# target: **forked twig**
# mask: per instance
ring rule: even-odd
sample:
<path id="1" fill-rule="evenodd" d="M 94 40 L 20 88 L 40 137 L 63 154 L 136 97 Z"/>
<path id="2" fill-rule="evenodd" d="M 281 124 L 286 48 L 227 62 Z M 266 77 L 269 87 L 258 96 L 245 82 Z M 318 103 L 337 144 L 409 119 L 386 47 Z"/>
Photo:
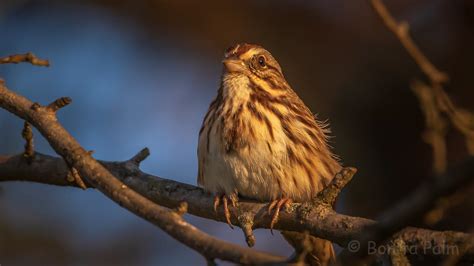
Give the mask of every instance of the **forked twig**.
<path id="1" fill-rule="evenodd" d="M 448 117 L 452 125 L 464 135 L 467 149 L 470 155 L 474 155 L 474 114 L 466 110 L 456 107 L 443 88 L 443 84 L 449 80 L 449 76 L 446 73 L 439 70 L 434 66 L 415 43 L 409 33 L 409 26 L 407 22 L 398 22 L 390 13 L 381 0 L 370 0 L 374 9 L 388 29 L 393 32 L 405 49 L 410 55 L 430 81 L 430 85 L 420 85 L 419 82 L 412 87 L 420 101 L 420 105 L 425 114 L 427 128 L 424 135 L 424 140 L 431 145 L 433 152 L 433 169 L 438 175 L 446 170 L 447 163 L 445 138 L 446 124 L 440 114 L 442 114 Z"/>

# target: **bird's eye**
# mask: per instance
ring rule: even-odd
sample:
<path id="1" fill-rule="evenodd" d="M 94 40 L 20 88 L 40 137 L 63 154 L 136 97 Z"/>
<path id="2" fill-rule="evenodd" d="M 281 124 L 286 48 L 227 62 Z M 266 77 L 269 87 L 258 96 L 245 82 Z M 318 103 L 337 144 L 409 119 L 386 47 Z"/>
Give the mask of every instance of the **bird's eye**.
<path id="1" fill-rule="evenodd" d="M 266 61 L 264 56 L 262 55 L 258 57 L 258 63 L 261 67 L 265 67 L 266 65 Z"/>

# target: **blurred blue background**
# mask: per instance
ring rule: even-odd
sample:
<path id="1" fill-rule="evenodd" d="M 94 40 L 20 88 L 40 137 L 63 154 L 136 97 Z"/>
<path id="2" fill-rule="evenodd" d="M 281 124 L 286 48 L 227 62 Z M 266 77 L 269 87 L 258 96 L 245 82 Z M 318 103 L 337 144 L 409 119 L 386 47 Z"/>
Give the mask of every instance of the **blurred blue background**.
<path id="1" fill-rule="evenodd" d="M 140 2 L 96 0 L 80 1 L 40 1 L 26 0 L 0 2 L 0 56 L 30 51 L 51 61 L 51 68 L 41 68 L 28 65 L 0 65 L 0 74 L 9 88 L 43 105 L 61 96 L 71 96 L 74 102 L 59 113 L 59 120 L 86 149 L 95 150 L 94 158 L 109 160 L 126 160 L 146 145 L 153 153 L 141 166 L 145 172 L 196 185 L 197 160 L 196 155 L 197 137 L 203 116 L 218 87 L 221 70 L 220 57 L 227 46 L 240 41 L 259 43 L 268 48 L 280 62 L 291 85 L 320 118 L 330 120 L 335 137 L 332 144 L 345 163 L 359 168 L 359 173 L 341 197 L 338 210 L 349 214 L 372 217 L 414 188 L 423 177 L 430 174 L 430 148 L 422 142 L 423 120 L 415 98 L 407 85 L 413 77 L 421 75 L 394 37 L 382 26 L 367 2 L 350 3 L 339 1 L 232 1 L 228 2 L 144 1 Z M 0 184 L 0 265 L 53 264 L 82 265 L 203 265 L 205 260 L 158 229 L 118 206 L 97 191 L 12 182 Z M 468 71 L 472 67 L 474 36 L 473 4 L 469 1 L 407 1 L 386 1 L 395 14 L 411 23 L 417 41 L 441 69 L 448 71 L 452 79 L 450 92 L 460 105 L 472 110 L 474 97 Z M 5 111 L 0 111 L 0 155 L 21 153 L 24 144 L 20 134 L 23 122 Z M 231 230 L 224 224 L 189 216 L 189 221 L 210 234 L 245 246 L 243 235 L 239 230 Z M 293 252 L 279 234 L 271 235 L 267 230 L 256 230 L 257 248 L 288 256 Z M 436 226 L 462 230 L 472 223 L 472 217 L 458 218 L 466 213 L 466 206 L 453 209 L 450 217 Z M 450 162 L 462 159 L 466 153 L 460 135 L 449 132 Z M 45 141 L 35 130 L 35 146 L 38 151 L 55 155 Z"/>

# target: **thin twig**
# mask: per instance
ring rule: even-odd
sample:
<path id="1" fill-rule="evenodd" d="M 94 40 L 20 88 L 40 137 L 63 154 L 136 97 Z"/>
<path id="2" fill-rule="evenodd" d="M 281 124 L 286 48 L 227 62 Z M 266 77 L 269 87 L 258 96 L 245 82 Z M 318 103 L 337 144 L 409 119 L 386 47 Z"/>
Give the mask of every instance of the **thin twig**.
<path id="1" fill-rule="evenodd" d="M 62 97 L 57 99 L 45 107 L 44 107 L 37 103 L 33 103 L 30 108 L 30 110 L 32 110 L 37 113 L 41 111 L 39 110 L 44 110 L 48 112 L 52 113 L 55 115 L 58 110 L 66 106 L 72 102 L 72 99 L 69 97 Z M 67 175 L 66 178 L 69 182 L 75 182 L 78 186 L 84 190 L 88 188 L 85 182 L 81 177 L 81 176 L 77 170 L 72 164 L 71 162 L 67 161 L 66 162 L 68 165 L 70 170 Z M 87 152 L 89 156 L 90 154 L 91 156 L 92 152 Z"/>
<path id="2" fill-rule="evenodd" d="M 427 114 L 425 109 L 429 108 L 436 117 L 441 113 L 447 115 L 450 121 L 458 131 L 459 130 L 464 136 L 469 155 L 474 155 L 474 114 L 466 110 L 456 107 L 443 88 L 443 83 L 447 82 L 449 78 L 447 74 L 437 69 L 422 52 L 412 39 L 409 33 L 409 25 L 405 22 L 397 22 L 390 13 L 381 0 L 370 0 L 374 9 L 388 29 L 394 33 L 400 42 L 426 76 L 429 78 L 431 84 L 426 86 L 430 88 L 436 104 L 434 108 L 422 106 L 426 102 L 420 100 L 420 104 L 425 111 L 425 116 L 427 119 L 431 116 Z M 425 135 L 425 140 L 431 144 L 434 152 L 434 168 L 436 173 L 442 172 L 446 165 L 446 148 L 445 141 L 440 139 L 443 134 L 441 131 L 445 126 L 440 119 L 437 118 L 433 121 L 426 122 L 429 126 Z M 442 123 L 438 125 L 432 123 Z"/>
<path id="3" fill-rule="evenodd" d="M 390 13 L 381 0 L 371 0 L 372 6 L 389 30 L 393 32 L 406 50 L 429 79 L 431 84 L 428 85 L 420 81 L 412 82 L 412 89 L 418 98 L 425 117 L 426 129 L 423 135 L 423 139 L 432 147 L 433 155 L 433 170 L 438 178 L 442 178 L 441 173 L 445 172 L 447 168 L 447 162 L 446 137 L 447 125 L 446 120 L 442 115 L 447 116 L 452 125 L 464 135 L 467 149 L 470 155 L 474 155 L 474 114 L 466 110 L 456 107 L 445 91 L 442 84 L 450 79 L 447 74 L 438 70 L 428 59 L 413 41 L 408 31 L 408 24 L 405 22 L 397 22 Z M 447 195 L 436 200 L 437 203 L 434 209 L 425 214 L 425 221 L 432 224 L 439 221 L 447 209 L 462 202 L 466 197 L 466 193 L 457 191 L 454 195 Z"/>
<path id="4" fill-rule="evenodd" d="M 48 109 L 52 112 L 56 112 L 60 109 L 68 105 L 72 102 L 72 99 L 69 97 L 63 97 L 56 99 L 56 100 L 47 106 L 47 110 Z"/>
<path id="5" fill-rule="evenodd" d="M 470 155 L 474 155 L 474 113 L 456 106 L 454 104 L 446 93 L 440 84 L 433 85 L 433 90 L 437 100 L 438 108 L 445 114 L 446 114 L 455 128 L 464 135 L 465 140 L 467 149 Z"/>
<path id="6" fill-rule="evenodd" d="M 150 154 L 150 152 L 148 148 L 145 148 L 143 149 L 130 159 L 130 161 L 131 161 L 138 165 L 147 158 Z"/>
<path id="7" fill-rule="evenodd" d="M 434 173 L 439 174 L 443 173 L 446 170 L 447 164 L 446 141 L 445 140 L 447 123 L 445 119 L 441 116 L 439 108 L 438 109 L 436 98 L 430 86 L 420 81 L 416 80 L 411 83 L 411 87 L 413 91 L 418 98 L 421 107 L 425 117 L 426 128 L 422 139 L 432 147 L 433 161 L 433 169 Z"/>
<path id="8" fill-rule="evenodd" d="M 436 202 L 434 207 L 426 214 L 425 214 L 423 219 L 425 224 L 429 226 L 433 226 L 443 219 L 445 216 L 446 212 L 454 207 L 459 205 L 463 203 L 471 194 L 472 188 L 468 186 L 465 188 L 463 188 L 451 195 L 446 197 L 439 198 Z"/>
<path id="9" fill-rule="evenodd" d="M 447 74 L 437 69 L 421 51 L 412 39 L 409 33 L 409 27 L 408 23 L 404 22 L 397 22 L 390 13 L 381 0 L 371 0 L 372 6 L 389 30 L 393 32 L 397 36 L 399 40 L 406 50 L 419 66 L 424 73 L 428 76 L 433 83 L 443 83 L 449 80 L 449 78 Z"/>
<path id="10" fill-rule="evenodd" d="M 33 53 L 29 52 L 25 54 L 20 54 L 8 56 L 6 57 L 0 58 L 0 64 L 7 64 L 11 63 L 16 64 L 23 62 L 27 62 L 32 64 L 32 65 L 48 67 L 50 66 L 50 64 L 48 60 L 41 59 L 37 57 L 33 54 Z"/>

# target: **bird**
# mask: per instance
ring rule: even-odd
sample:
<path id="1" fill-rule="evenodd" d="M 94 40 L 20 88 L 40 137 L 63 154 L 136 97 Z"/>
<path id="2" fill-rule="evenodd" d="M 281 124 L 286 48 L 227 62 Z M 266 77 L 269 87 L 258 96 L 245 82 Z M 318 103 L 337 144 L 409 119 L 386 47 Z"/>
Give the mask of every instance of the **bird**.
<path id="1" fill-rule="evenodd" d="M 333 178 L 342 168 L 339 158 L 333 152 L 329 143 L 330 131 L 327 123 L 318 119 L 298 96 L 285 79 L 281 66 L 268 50 L 257 44 L 239 43 L 227 49 L 222 60 L 223 70 L 217 95 L 210 104 L 199 131 L 198 148 L 198 167 L 197 182 L 204 190 L 214 195 L 214 210 L 222 204 L 227 222 L 231 227 L 229 205 L 236 206 L 240 197 L 269 203 L 268 212 L 273 212 L 270 228 L 278 221 L 279 213 L 292 202 L 308 202 L 330 183 Z M 335 253 L 331 242 L 310 235 L 313 248 L 304 261 L 312 265 L 327 265 L 334 261 Z M 282 231 L 282 235 L 294 247 L 296 252 L 302 252 L 303 233 Z"/>

